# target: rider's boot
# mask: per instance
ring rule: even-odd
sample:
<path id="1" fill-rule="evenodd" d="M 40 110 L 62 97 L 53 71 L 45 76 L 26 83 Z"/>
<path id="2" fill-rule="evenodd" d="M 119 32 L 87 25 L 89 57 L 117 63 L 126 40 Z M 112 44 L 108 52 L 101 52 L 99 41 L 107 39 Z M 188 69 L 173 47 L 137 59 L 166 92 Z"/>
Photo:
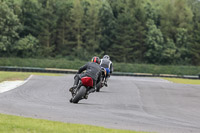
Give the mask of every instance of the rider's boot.
<path id="1" fill-rule="evenodd" d="M 73 93 L 74 89 L 78 86 L 76 85 L 75 85 L 68 90 L 72 93 Z"/>
<path id="2" fill-rule="evenodd" d="M 108 86 L 107 82 L 106 81 L 104 84 L 107 88 Z"/>
<path id="3" fill-rule="evenodd" d="M 79 81 L 78 76 L 75 76 L 74 81 L 74 83 L 73 88 L 72 86 L 69 90 L 72 94 L 73 92 L 73 91 L 77 86 Z"/>
<path id="4" fill-rule="evenodd" d="M 105 85 L 107 87 L 108 87 L 107 80 L 107 78 L 105 78 L 104 86 Z"/>

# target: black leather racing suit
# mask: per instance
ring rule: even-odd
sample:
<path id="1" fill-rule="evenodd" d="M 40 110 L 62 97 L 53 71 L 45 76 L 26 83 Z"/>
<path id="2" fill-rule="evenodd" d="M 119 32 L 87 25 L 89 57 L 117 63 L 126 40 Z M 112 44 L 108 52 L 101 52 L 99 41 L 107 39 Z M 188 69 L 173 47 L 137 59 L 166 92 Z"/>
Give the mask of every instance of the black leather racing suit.
<path id="1" fill-rule="evenodd" d="M 78 70 L 77 74 L 74 79 L 75 79 L 74 85 L 78 85 L 79 80 L 83 77 L 87 76 L 92 78 L 93 80 L 93 84 L 94 82 L 93 86 L 95 89 L 96 83 L 98 83 L 100 81 L 101 73 L 101 66 L 98 64 L 94 62 L 89 62 L 83 66 Z M 80 74 L 84 71 L 86 70 L 86 72 L 82 74 Z"/>

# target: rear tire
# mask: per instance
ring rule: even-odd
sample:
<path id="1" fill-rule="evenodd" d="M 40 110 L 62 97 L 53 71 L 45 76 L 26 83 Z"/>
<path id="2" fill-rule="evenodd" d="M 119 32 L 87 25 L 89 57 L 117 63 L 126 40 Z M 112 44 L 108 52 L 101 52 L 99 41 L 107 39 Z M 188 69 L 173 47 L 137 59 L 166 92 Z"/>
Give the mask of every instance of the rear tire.
<path id="1" fill-rule="evenodd" d="M 85 86 L 81 86 L 79 90 L 78 90 L 76 94 L 72 99 L 72 103 L 77 103 L 85 96 L 86 92 L 86 87 Z"/>
<path id="2" fill-rule="evenodd" d="M 101 88 L 101 82 L 99 82 L 96 86 L 96 92 L 99 92 Z"/>

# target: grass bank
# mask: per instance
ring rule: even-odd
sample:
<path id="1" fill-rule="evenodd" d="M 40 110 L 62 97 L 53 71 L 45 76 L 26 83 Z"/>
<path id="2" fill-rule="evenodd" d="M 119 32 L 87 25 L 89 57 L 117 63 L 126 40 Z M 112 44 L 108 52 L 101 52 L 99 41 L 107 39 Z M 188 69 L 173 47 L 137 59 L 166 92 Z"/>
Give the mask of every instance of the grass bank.
<path id="1" fill-rule="evenodd" d="M 200 66 L 194 66 L 174 65 L 163 65 L 143 64 L 139 64 L 123 63 L 119 63 L 113 62 L 114 70 L 114 71 L 121 72 L 143 73 L 162 74 L 167 74 L 186 75 L 196 75 L 200 74 Z M 52 58 L 46 59 L 48 58 L 43 59 L 39 59 L 25 58 L 27 59 L 21 58 L 0 58 L 0 66 L 10 66 L 29 67 L 34 67 L 49 68 L 74 69 L 76 70 L 80 68 L 80 66 L 84 65 L 86 62 L 87 61 L 73 60 L 69 60 L 62 58 L 56 59 L 58 58 Z"/>
<path id="2" fill-rule="evenodd" d="M 4 72 L 0 71 L 0 82 L 5 81 L 20 80 L 24 80 L 30 76 L 31 75 L 27 73 L 15 72 Z"/>
<path id="3" fill-rule="evenodd" d="M 58 122 L 45 120 L 37 119 L 27 118 L 16 116 L 0 114 L 0 132 L 3 133 L 145 133 L 143 132 L 139 132 L 123 130 L 109 129 L 101 127 L 91 126 L 87 125 L 73 124 Z"/>
<path id="4" fill-rule="evenodd" d="M 42 73 L 37 73 L 23 72 L 8 72 L 0 71 L 0 82 L 5 81 L 21 80 L 25 80 L 26 79 L 31 75 L 41 75 L 54 76 L 58 76 L 61 74 L 56 74 Z"/>
<path id="5" fill-rule="evenodd" d="M 193 84 L 200 85 L 200 80 L 191 79 L 187 79 L 173 78 L 162 78 L 164 79 L 175 83 L 188 84 Z"/>

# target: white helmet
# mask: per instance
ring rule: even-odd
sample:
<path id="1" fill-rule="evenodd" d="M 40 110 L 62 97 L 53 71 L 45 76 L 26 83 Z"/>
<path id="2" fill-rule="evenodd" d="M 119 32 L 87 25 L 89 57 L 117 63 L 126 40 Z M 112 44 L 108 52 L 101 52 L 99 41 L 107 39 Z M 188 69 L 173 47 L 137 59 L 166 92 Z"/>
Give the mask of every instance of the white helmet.
<path id="1" fill-rule="evenodd" d="M 107 59 L 110 60 L 110 57 L 108 55 L 104 55 L 103 58 L 103 59 Z"/>

